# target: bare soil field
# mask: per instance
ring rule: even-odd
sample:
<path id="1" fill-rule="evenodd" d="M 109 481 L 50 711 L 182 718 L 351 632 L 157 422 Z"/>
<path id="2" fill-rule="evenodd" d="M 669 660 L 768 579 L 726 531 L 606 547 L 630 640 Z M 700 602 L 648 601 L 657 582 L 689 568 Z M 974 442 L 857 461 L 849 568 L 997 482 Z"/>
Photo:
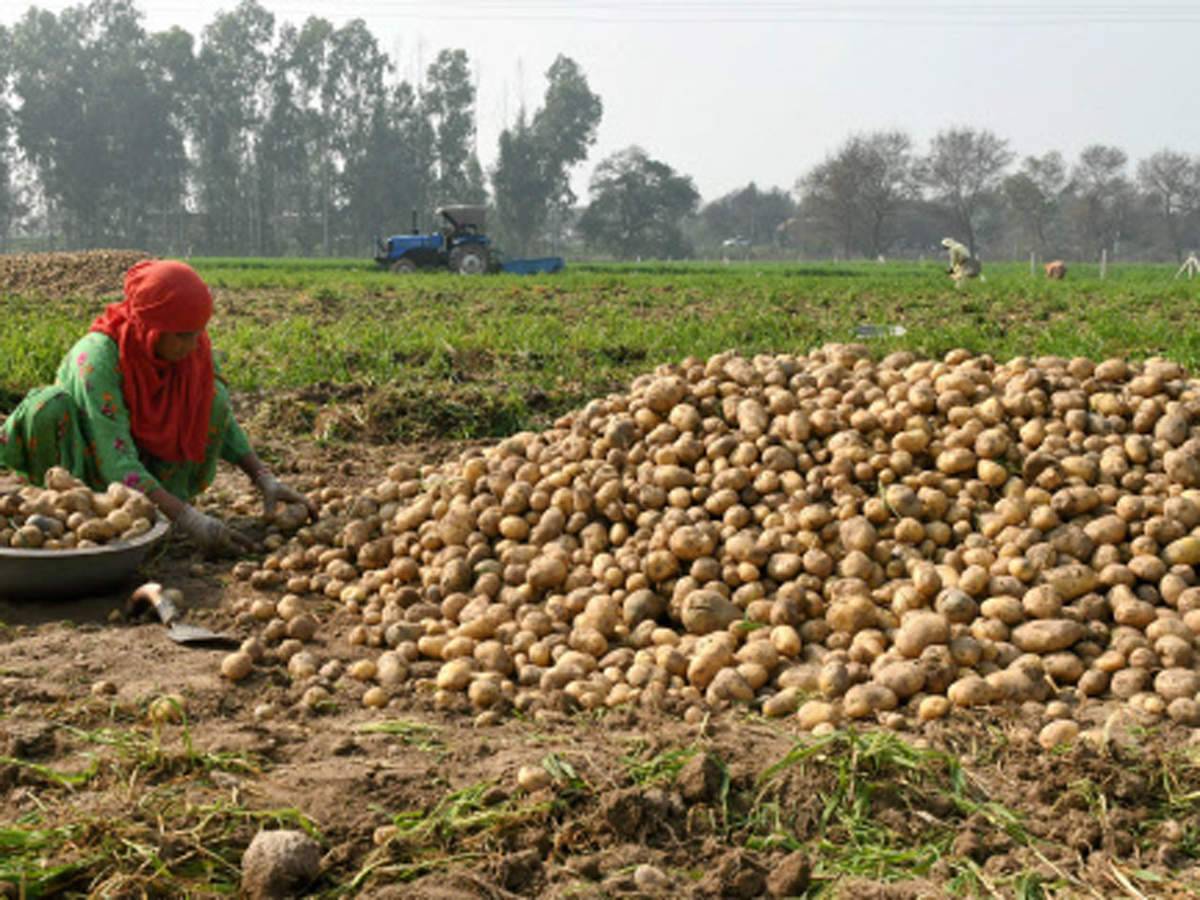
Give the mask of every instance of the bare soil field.
<path id="1" fill-rule="evenodd" d="M 217 896 L 237 893 L 243 852 L 259 829 L 301 828 L 320 842 L 319 877 L 296 895 L 427 898 L 510 897 L 679 897 L 1196 896 L 1200 744 L 1192 730 L 1168 724 L 1143 727 L 1121 707 L 1092 714 L 1106 720 L 1108 742 L 1046 753 L 1036 742 L 1037 725 L 1016 708 L 985 708 L 913 731 L 882 731 L 868 725 L 813 738 L 786 722 L 729 710 L 690 725 L 657 711 L 627 710 L 482 720 L 435 710 L 430 693 L 412 689 L 378 712 L 342 702 L 307 708 L 282 668 L 265 668 L 234 687 L 219 676 L 220 651 L 176 646 L 159 625 L 125 622 L 124 594 L 37 607 L 0 603 L 0 841 L 3 896 Z M 253 589 L 231 577 L 229 563 L 204 561 L 172 543 L 143 573 L 184 590 L 192 621 L 245 638 L 256 624 L 231 612 Z M 339 448 L 291 441 L 274 449 L 280 470 L 299 481 L 320 471 L 349 488 L 365 485 L 397 450 L 377 447 Z M 364 648 L 317 638 L 324 656 L 352 661 Z M 459 448 L 446 444 L 408 448 L 410 459 L 437 459 Z M 546 772 L 545 785 L 522 790 L 516 776 L 527 765 Z M 235 476 L 225 472 L 212 492 L 238 492 Z M 253 531 L 253 518 L 234 519 Z"/>

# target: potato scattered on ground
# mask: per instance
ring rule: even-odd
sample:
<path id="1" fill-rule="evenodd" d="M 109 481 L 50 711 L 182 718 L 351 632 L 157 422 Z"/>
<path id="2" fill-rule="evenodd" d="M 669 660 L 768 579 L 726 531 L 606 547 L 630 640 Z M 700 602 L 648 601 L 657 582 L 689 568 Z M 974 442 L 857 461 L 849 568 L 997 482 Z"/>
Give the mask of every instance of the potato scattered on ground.
<path id="1" fill-rule="evenodd" d="M 441 709 L 590 708 L 636 703 L 690 714 L 739 702 L 817 730 L 845 720 L 928 721 L 974 705 L 1056 702 L 1057 719 L 1100 697 L 1117 697 L 1147 717 L 1197 718 L 1200 677 L 1193 670 L 1200 614 L 1200 386 L 1172 362 L 1020 357 L 1004 364 L 959 349 L 932 361 L 901 351 L 874 362 L 861 345 L 829 345 L 804 356 L 690 358 L 634 380 L 629 393 L 596 400 L 539 434 L 522 433 L 431 470 L 395 463 L 374 489 L 356 498 L 321 489 L 322 521 L 299 530 L 259 566 L 241 563 L 234 573 L 262 590 L 335 601 L 358 622 L 344 637 L 378 660 L 372 678 L 342 678 L 339 691 L 370 683 L 392 695 L 421 680 Z M 288 622 L 257 602 L 251 616 L 268 618 L 261 638 L 269 645 L 287 636 Z M 301 692 L 319 683 L 317 658 L 292 670 Z M 1043 738 L 1049 746 L 1074 736 L 1062 725 Z M 334 638 L 321 623 L 304 640 Z"/>

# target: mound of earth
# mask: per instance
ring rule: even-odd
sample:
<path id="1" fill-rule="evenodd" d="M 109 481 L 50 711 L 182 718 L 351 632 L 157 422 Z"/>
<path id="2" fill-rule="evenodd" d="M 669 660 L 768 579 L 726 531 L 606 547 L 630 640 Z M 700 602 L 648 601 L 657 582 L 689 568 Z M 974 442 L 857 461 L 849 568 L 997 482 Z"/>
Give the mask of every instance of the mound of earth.
<path id="1" fill-rule="evenodd" d="M 79 252 L 58 252 L 0 255 L 0 294 L 36 294 L 46 296 L 82 295 L 95 296 L 121 292 L 125 271 L 140 260 L 150 258 L 150 254 L 136 250 L 110 250 L 102 249 Z"/>

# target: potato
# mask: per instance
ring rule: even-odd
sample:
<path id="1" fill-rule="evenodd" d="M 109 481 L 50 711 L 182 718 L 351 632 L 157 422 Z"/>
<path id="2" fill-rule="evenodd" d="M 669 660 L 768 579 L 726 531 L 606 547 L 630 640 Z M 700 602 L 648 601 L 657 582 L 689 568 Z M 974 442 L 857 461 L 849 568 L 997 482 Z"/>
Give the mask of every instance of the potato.
<path id="1" fill-rule="evenodd" d="M 870 682 L 870 683 L 852 686 L 846 693 L 842 703 L 842 709 L 847 718 L 855 719 L 864 718 L 878 712 L 895 709 L 898 704 L 898 698 L 891 689 L 881 684 Z"/>
<path id="2" fill-rule="evenodd" d="M 1051 750 L 1058 746 L 1072 742 L 1079 736 L 1079 726 L 1076 722 L 1066 719 L 1056 719 L 1043 727 L 1038 735 L 1038 742 L 1046 750 Z"/>
<path id="3" fill-rule="evenodd" d="M 699 689 L 706 689 L 720 671 L 734 662 L 733 654 L 728 641 L 721 639 L 725 636 L 720 634 L 707 639 L 696 651 L 692 657 L 686 672 L 687 681 Z"/>
<path id="4" fill-rule="evenodd" d="M 951 684 L 947 691 L 947 698 L 952 705 L 962 707 L 968 707 L 987 704 L 993 702 L 994 693 L 989 684 L 977 675 L 971 674 L 963 677 Z"/>
<path id="5" fill-rule="evenodd" d="M 926 722 L 943 718 L 948 714 L 951 705 L 949 700 L 945 697 L 937 695 L 931 695 L 923 698 L 920 702 L 917 713 L 919 721 Z"/>
<path id="6" fill-rule="evenodd" d="M 710 705 L 723 701 L 748 703 L 754 698 L 754 691 L 740 672 L 732 668 L 721 668 L 709 683 L 705 696 Z"/>
<path id="7" fill-rule="evenodd" d="M 909 660 L 894 662 L 884 666 L 874 673 L 874 681 L 891 691 L 899 700 L 904 700 L 919 692 L 924 687 L 926 674 L 924 668 L 917 662 Z"/>
<path id="8" fill-rule="evenodd" d="M 829 345 L 798 355 L 743 357 L 731 352 L 664 365 L 556 420 L 545 431 L 521 433 L 437 465 L 394 464 L 360 495 L 324 482 L 315 493 L 326 515 L 285 538 L 262 564 L 241 565 L 236 577 L 265 592 L 283 585 L 297 598 L 249 605 L 265 641 L 304 636 L 288 624 L 311 614 L 330 644 L 395 648 L 377 658 L 376 680 L 393 688 L 414 673 L 432 674 L 438 709 L 484 711 L 487 722 L 508 706 L 527 712 L 561 703 L 586 708 L 629 703 L 676 710 L 694 723 L 711 707 L 758 700 L 765 715 L 796 713 L 804 728 L 828 731 L 838 719 L 876 716 L 885 727 L 945 717 L 953 706 L 1052 702 L 1036 715 L 1070 720 L 1054 691 L 1131 701 L 1140 715 L 1191 719 L 1200 601 L 1193 565 L 1200 564 L 1200 446 L 1191 411 L 1200 390 L 1173 362 L 1039 358 L 999 362 L 958 350 L 932 361 L 904 351 L 876 362 L 862 345 Z M 97 495 L 64 482 L 61 491 L 28 491 L 0 501 L 0 531 L 11 541 L 34 513 L 67 522 L 74 539 L 96 543 L 78 530 L 116 510 L 132 515 L 140 494 L 117 490 Z M 298 600 L 309 593 L 339 600 L 341 620 Z"/>
<path id="9" fill-rule="evenodd" d="M 830 606 L 826 614 L 826 620 L 835 631 L 849 635 L 874 626 L 878 620 L 878 609 L 869 597 L 858 595 L 852 595 L 837 601 Z"/>
<path id="10" fill-rule="evenodd" d="M 254 661 L 251 655 L 243 650 L 239 650 L 224 657 L 221 663 L 221 672 L 223 676 L 234 682 L 242 680 L 249 675 L 253 669 Z"/>
<path id="11" fill-rule="evenodd" d="M 465 656 L 452 659 L 444 664 L 439 671 L 436 680 L 436 685 L 439 690 L 458 692 L 466 689 L 472 678 L 475 668 L 475 663 L 472 658 Z"/>
<path id="12" fill-rule="evenodd" d="M 1200 674 L 1190 669 L 1175 668 L 1163 670 L 1154 677 L 1154 691 L 1169 702 L 1179 698 L 1194 698 L 1200 690 Z"/>
<path id="13" fill-rule="evenodd" d="M 801 693 L 795 688 L 785 688 L 763 700 L 762 714 L 769 718 L 778 718 L 790 715 L 797 711 L 801 698 Z"/>
<path id="14" fill-rule="evenodd" d="M 697 590 L 688 594 L 683 602 L 680 615 L 680 620 L 687 631 L 692 634 L 702 635 L 725 629 L 734 622 L 742 618 L 742 611 L 718 592 L 710 590 Z"/>
<path id="15" fill-rule="evenodd" d="M 833 703 L 817 700 L 809 700 L 802 704 L 797 712 L 797 719 L 798 725 L 802 730 L 811 731 L 823 724 L 830 724 L 836 721 L 838 716 L 837 708 Z"/>
<path id="16" fill-rule="evenodd" d="M 379 709 L 387 706 L 390 701 L 390 696 L 385 688 L 378 686 L 372 686 L 365 691 L 362 697 L 362 703 L 365 707 Z"/>
<path id="17" fill-rule="evenodd" d="M 1012 641 L 1021 651 L 1043 654 L 1067 649 L 1083 638 L 1085 631 L 1081 623 L 1065 619 L 1040 619 L 1017 626 L 1012 633 Z"/>
<path id="18" fill-rule="evenodd" d="M 520 789 L 528 793 L 533 793 L 548 788 L 552 782 L 549 772 L 541 766 L 527 766 L 520 767 L 517 773 L 517 782 Z"/>
<path id="19" fill-rule="evenodd" d="M 920 655 L 930 645 L 947 643 L 950 633 L 949 624 L 945 617 L 937 613 L 918 611 L 906 616 L 895 636 L 895 645 L 897 650 L 906 657 L 914 658 Z"/>
<path id="20" fill-rule="evenodd" d="M 76 533 L 80 540 L 94 541 L 99 544 L 106 542 L 116 536 L 117 530 L 106 519 L 91 519 L 84 522 L 77 528 Z"/>

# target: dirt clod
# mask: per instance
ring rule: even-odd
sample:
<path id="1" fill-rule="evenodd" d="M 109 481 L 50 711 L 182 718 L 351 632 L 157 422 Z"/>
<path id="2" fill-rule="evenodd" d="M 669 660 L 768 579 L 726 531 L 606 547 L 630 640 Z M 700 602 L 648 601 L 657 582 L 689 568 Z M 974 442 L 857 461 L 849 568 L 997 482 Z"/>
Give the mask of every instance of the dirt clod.
<path id="1" fill-rule="evenodd" d="M 721 786 L 723 774 L 719 761 L 707 752 L 693 757 L 679 770 L 677 782 L 680 792 L 685 800 L 690 803 L 710 802 L 716 798 Z"/>
<path id="2" fill-rule="evenodd" d="M 766 887 L 765 870 L 749 854 L 738 851 L 731 851 L 723 856 L 697 885 L 693 895 L 698 900 L 702 898 L 754 898 L 762 896 Z"/>
<path id="3" fill-rule="evenodd" d="M 502 886 L 509 891 L 518 892 L 526 891 L 538 876 L 542 867 L 542 860 L 538 850 L 532 848 L 510 854 L 500 860 L 498 868 L 497 879 Z"/>
<path id="4" fill-rule="evenodd" d="M 641 864 L 635 870 L 633 874 L 634 883 L 637 890 L 650 896 L 668 896 L 673 887 L 672 881 L 667 874 L 657 867 L 649 864 Z"/>
<path id="5" fill-rule="evenodd" d="M 317 877 L 320 868 L 321 850 L 317 842 L 303 832 L 294 830 L 259 831 L 244 854 L 242 864 L 242 890 L 250 900 L 280 900 L 293 896 Z"/>
<path id="6" fill-rule="evenodd" d="M 53 754 L 55 747 L 55 725 L 44 723 L 8 723 L 9 734 L 0 746 L 4 755 L 20 759 L 33 759 Z"/>
<path id="7" fill-rule="evenodd" d="M 635 840 L 643 829 L 644 811 L 642 798 L 637 790 L 611 795 L 605 798 L 602 808 L 602 814 L 606 822 L 617 837 L 623 840 Z"/>
<path id="8" fill-rule="evenodd" d="M 811 866 L 808 858 L 803 852 L 794 851 L 775 864 L 767 878 L 767 891 L 771 897 L 789 897 L 802 894 L 807 890 L 811 875 Z"/>

